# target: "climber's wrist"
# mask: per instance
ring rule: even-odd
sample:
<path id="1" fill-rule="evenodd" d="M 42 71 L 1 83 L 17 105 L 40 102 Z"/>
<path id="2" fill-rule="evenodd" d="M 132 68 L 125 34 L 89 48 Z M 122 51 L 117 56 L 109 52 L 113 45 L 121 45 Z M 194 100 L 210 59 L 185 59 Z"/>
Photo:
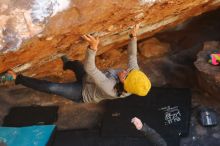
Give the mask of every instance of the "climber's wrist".
<path id="1" fill-rule="evenodd" d="M 132 40 L 132 38 L 137 38 L 137 36 L 132 34 L 133 33 L 129 34 L 129 36 Z"/>

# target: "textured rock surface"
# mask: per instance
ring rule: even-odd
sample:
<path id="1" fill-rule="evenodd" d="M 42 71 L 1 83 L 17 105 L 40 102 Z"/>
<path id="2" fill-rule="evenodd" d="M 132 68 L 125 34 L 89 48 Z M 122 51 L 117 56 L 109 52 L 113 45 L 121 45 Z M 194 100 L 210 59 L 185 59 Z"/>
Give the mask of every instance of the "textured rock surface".
<path id="1" fill-rule="evenodd" d="M 219 121 L 220 107 L 220 101 L 212 98 L 202 91 L 196 90 L 193 89 L 196 83 L 196 69 L 193 63 L 196 61 L 196 55 L 203 47 L 204 41 L 216 40 L 220 40 L 220 9 L 195 18 L 168 31 L 159 33 L 155 37 L 159 40 L 170 44 L 170 52 L 164 56 L 159 57 L 157 58 L 147 59 L 141 55 L 138 55 L 138 60 L 141 67 L 149 76 L 154 85 L 160 86 L 179 87 L 187 87 L 192 89 L 192 116 L 190 126 L 190 133 L 188 137 L 182 139 L 181 146 L 218 146 L 220 142 L 220 126 L 206 128 L 200 126 L 196 118 L 197 108 L 201 106 L 209 107 L 217 111 Z M 59 105 L 59 117 L 57 123 L 56 123 L 59 129 L 86 128 L 92 128 L 100 124 L 104 108 L 103 103 L 97 104 L 77 104 L 61 97 L 40 92 L 21 86 L 8 86 L 4 87 L 0 86 L 0 123 L 2 123 L 3 118 L 7 113 L 10 107 L 26 105 Z M 127 51 L 126 47 L 121 47 L 117 49 L 111 49 L 102 54 L 97 57 L 97 63 L 100 68 L 119 67 L 125 67 L 126 63 Z M 42 61 L 41 69 L 32 67 L 38 77 L 59 81 L 65 80 L 69 79 L 64 77 L 67 73 L 72 80 L 72 72 L 66 72 L 56 73 L 57 70 L 62 68 L 59 60 L 55 61 L 52 63 L 47 64 L 47 61 L 54 59 L 52 57 Z M 54 74 L 49 74 L 48 70 L 55 71 Z"/>
<path id="2" fill-rule="evenodd" d="M 192 17 L 193 16 L 198 15 L 209 10 L 217 8 L 220 4 L 220 0 L 181 0 L 177 1 L 169 0 L 130 0 L 126 1 L 114 0 L 105 1 L 97 0 L 77 0 L 71 1 L 51 0 L 46 2 L 41 0 L 23 0 L 19 1 L 11 0 L 4 0 L 0 2 L 0 15 L 1 19 L 0 26 L 1 29 L 0 34 L 0 50 L 1 54 L 0 59 L 0 72 L 8 69 L 9 68 L 13 68 L 18 72 L 23 72 L 28 75 L 32 76 L 43 77 L 49 76 L 64 77 L 61 67 L 61 62 L 58 58 L 64 53 L 73 58 L 82 60 L 84 57 L 86 45 L 80 38 L 81 35 L 91 33 L 101 36 L 101 40 L 99 54 L 105 52 L 110 49 L 118 48 L 126 44 L 128 39 L 127 33 L 130 27 L 136 23 L 141 21 L 140 38 L 148 37 L 155 33 L 168 27 L 174 25 Z M 14 53 L 10 51 L 14 49 Z"/>
<path id="3" fill-rule="evenodd" d="M 157 38 L 151 38 L 145 41 L 140 43 L 139 46 L 139 50 L 140 54 L 148 58 L 151 57 L 157 57 L 161 56 L 170 51 L 170 45 L 167 43 L 160 42 Z"/>
<path id="4" fill-rule="evenodd" d="M 206 92 L 210 94 L 210 95 L 219 99 L 220 89 L 220 66 L 214 66 L 208 63 L 208 55 L 212 53 L 217 50 L 218 51 L 220 51 L 220 43 L 218 42 L 212 41 L 214 42 L 206 42 L 204 45 L 204 46 L 203 50 L 198 53 L 196 62 L 194 63 L 198 71 L 197 75 L 198 79 L 198 83 L 200 87 L 201 88 Z"/>

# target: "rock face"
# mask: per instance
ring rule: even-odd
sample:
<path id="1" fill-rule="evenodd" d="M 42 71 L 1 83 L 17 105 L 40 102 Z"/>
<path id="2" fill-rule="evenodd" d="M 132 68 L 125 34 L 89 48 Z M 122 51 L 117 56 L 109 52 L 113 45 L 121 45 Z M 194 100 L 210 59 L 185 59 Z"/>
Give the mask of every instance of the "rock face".
<path id="1" fill-rule="evenodd" d="M 82 41 L 80 37 L 83 34 L 90 34 L 99 35 L 101 38 L 98 54 L 102 54 L 111 49 L 116 49 L 126 44 L 128 40 L 128 34 L 129 28 L 136 23 L 140 23 L 141 27 L 139 35 L 140 39 L 148 37 L 159 31 L 175 25 L 201 13 L 220 7 L 220 0 L 181 0 L 177 1 L 171 0 L 126 0 L 128 1 L 112 0 L 105 1 L 97 0 L 50 0 L 46 1 L 42 0 L 22 0 L 18 1 L 12 0 L 1 0 L 0 5 L 0 54 L 0 72 L 12 68 L 17 72 L 21 72 L 27 75 L 39 77 L 54 76 L 59 77 L 63 77 L 61 62 L 58 58 L 65 53 L 71 58 L 83 60 L 87 44 Z"/>
<path id="2" fill-rule="evenodd" d="M 139 48 L 140 54 L 146 57 L 146 58 L 153 57 L 157 57 L 161 56 L 170 51 L 170 45 L 167 43 L 160 42 L 157 38 L 152 38 L 150 39 L 145 41 L 139 44 Z"/>
<path id="3" fill-rule="evenodd" d="M 169 30 L 156 34 L 155 37 L 162 42 L 170 44 L 170 51 L 165 55 L 158 57 L 147 58 L 142 55 L 138 54 L 138 62 L 141 68 L 148 76 L 154 86 L 162 86 L 192 88 L 192 107 L 196 107 L 199 105 L 204 105 L 216 109 L 220 111 L 219 101 L 217 102 L 215 98 L 211 98 L 207 96 L 204 97 L 204 93 L 193 90 L 196 82 L 196 76 L 194 62 L 196 59 L 196 54 L 202 50 L 204 41 L 215 40 L 220 40 L 220 23 L 219 19 L 220 15 L 220 10 L 216 10 L 198 17 L 182 25 Z M 44 106 L 49 105 L 59 105 L 58 120 L 56 123 L 59 129 L 89 128 L 90 129 L 96 127 L 101 121 L 105 105 L 104 103 L 94 104 L 79 104 L 58 96 L 40 92 L 23 86 L 10 86 L 0 86 L 0 124 L 2 123 L 3 117 L 7 114 L 10 107 L 19 106 L 40 105 Z M 28 68 L 26 74 L 36 75 L 37 77 L 46 78 L 47 80 L 62 81 L 66 81 L 72 78 L 72 72 L 64 71 L 66 72 L 55 72 L 62 68 L 61 63 L 58 59 L 56 60 L 55 56 L 51 56 L 51 57 L 43 59 L 35 63 L 36 67 L 32 66 L 30 68 L 30 63 L 23 66 L 18 67 L 20 70 Z M 99 68 L 104 69 L 111 67 L 115 68 L 122 67 L 126 67 L 127 61 L 127 46 L 116 49 L 111 49 L 97 56 L 97 65 Z M 193 120 L 191 125 L 195 129 L 190 131 L 192 132 L 182 146 L 194 144 L 203 145 L 215 145 L 220 142 L 215 138 L 219 135 L 212 135 L 212 133 L 219 133 L 220 124 L 215 128 L 208 129 L 206 135 L 201 135 L 201 129 L 197 131 L 197 119 L 191 118 Z M 33 52 L 22 51 L 24 52 L 28 58 Z M 14 63 L 16 63 L 16 56 L 7 59 L 14 59 Z M 205 65 L 212 67 L 204 60 Z M 204 88 L 206 83 L 202 82 Z M 196 140 L 191 138 L 196 136 Z M 72 49 L 72 53 L 76 53 Z M 206 77 L 211 77 L 206 75 L 203 79 Z M 38 52 L 37 53 L 41 54 L 40 50 Z M 36 65 L 41 65 L 40 68 Z M 140 41 L 144 42 L 146 39 Z M 201 64 L 201 67 L 205 66 Z M 34 56 L 32 59 L 35 60 Z"/>
<path id="4" fill-rule="evenodd" d="M 220 51 L 220 42 L 216 42 L 215 41 L 211 42 L 206 42 L 204 45 L 204 46 L 203 50 L 198 53 L 196 62 L 194 63 L 198 71 L 197 75 L 198 79 L 198 83 L 201 88 L 212 96 L 218 98 L 219 100 L 220 88 L 220 66 L 214 66 L 208 63 L 208 55 L 212 53 L 217 50 Z"/>

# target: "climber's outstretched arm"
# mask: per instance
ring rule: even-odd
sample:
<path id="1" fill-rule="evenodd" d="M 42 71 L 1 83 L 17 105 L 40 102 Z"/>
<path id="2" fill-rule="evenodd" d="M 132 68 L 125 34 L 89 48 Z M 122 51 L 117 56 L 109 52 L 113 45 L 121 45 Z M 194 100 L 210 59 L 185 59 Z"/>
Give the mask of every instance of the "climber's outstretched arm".
<path id="1" fill-rule="evenodd" d="M 134 26 L 131 31 L 129 36 L 130 36 L 131 39 L 128 45 L 128 68 L 131 69 L 139 69 L 139 67 L 137 61 L 137 33 L 139 28 L 139 24 L 138 24 Z"/>
<path id="2" fill-rule="evenodd" d="M 89 44 L 89 46 L 87 50 L 84 64 L 84 68 L 87 74 L 91 76 L 95 82 L 97 86 L 110 95 L 114 96 L 112 90 L 115 84 L 115 82 L 114 82 L 105 76 L 105 74 L 96 67 L 95 60 L 96 52 L 98 49 L 99 38 L 96 38 L 90 35 L 84 35 L 83 37 Z"/>

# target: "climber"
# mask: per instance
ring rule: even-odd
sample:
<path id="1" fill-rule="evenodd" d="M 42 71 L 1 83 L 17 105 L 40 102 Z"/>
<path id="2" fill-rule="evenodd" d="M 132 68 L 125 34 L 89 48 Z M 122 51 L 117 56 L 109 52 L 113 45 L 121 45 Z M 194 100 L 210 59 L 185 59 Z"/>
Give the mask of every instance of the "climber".
<path id="1" fill-rule="evenodd" d="M 148 125 L 144 123 L 143 125 L 142 121 L 139 118 L 135 117 L 133 119 L 132 117 L 131 123 L 133 123 L 137 130 L 139 130 L 144 133 L 145 136 L 153 145 L 158 146 L 167 146 L 167 144 L 165 140 L 153 129 L 148 126 Z"/>
<path id="2" fill-rule="evenodd" d="M 111 99 L 122 98 L 134 94 L 141 96 L 145 96 L 149 91 L 151 87 L 151 83 L 145 74 L 139 70 L 139 67 L 137 63 L 137 33 L 139 26 L 135 25 L 132 29 L 130 35 L 129 35 L 131 39 L 128 46 L 128 69 L 110 69 L 103 72 L 98 69 L 95 64 L 95 57 L 98 47 L 99 41 L 99 37 L 94 37 L 90 35 L 84 35 L 82 38 L 88 42 L 89 46 L 87 50 L 86 55 L 84 66 L 77 60 L 71 61 L 65 56 L 61 57 L 63 64 L 63 70 L 69 69 L 75 72 L 77 81 L 68 83 L 56 83 L 37 79 L 25 76 L 21 74 L 16 75 L 12 70 L 7 73 L 12 76 L 15 80 L 15 84 L 20 84 L 40 91 L 54 94 L 59 95 L 72 100 L 76 102 L 97 103 L 105 99 Z"/>

